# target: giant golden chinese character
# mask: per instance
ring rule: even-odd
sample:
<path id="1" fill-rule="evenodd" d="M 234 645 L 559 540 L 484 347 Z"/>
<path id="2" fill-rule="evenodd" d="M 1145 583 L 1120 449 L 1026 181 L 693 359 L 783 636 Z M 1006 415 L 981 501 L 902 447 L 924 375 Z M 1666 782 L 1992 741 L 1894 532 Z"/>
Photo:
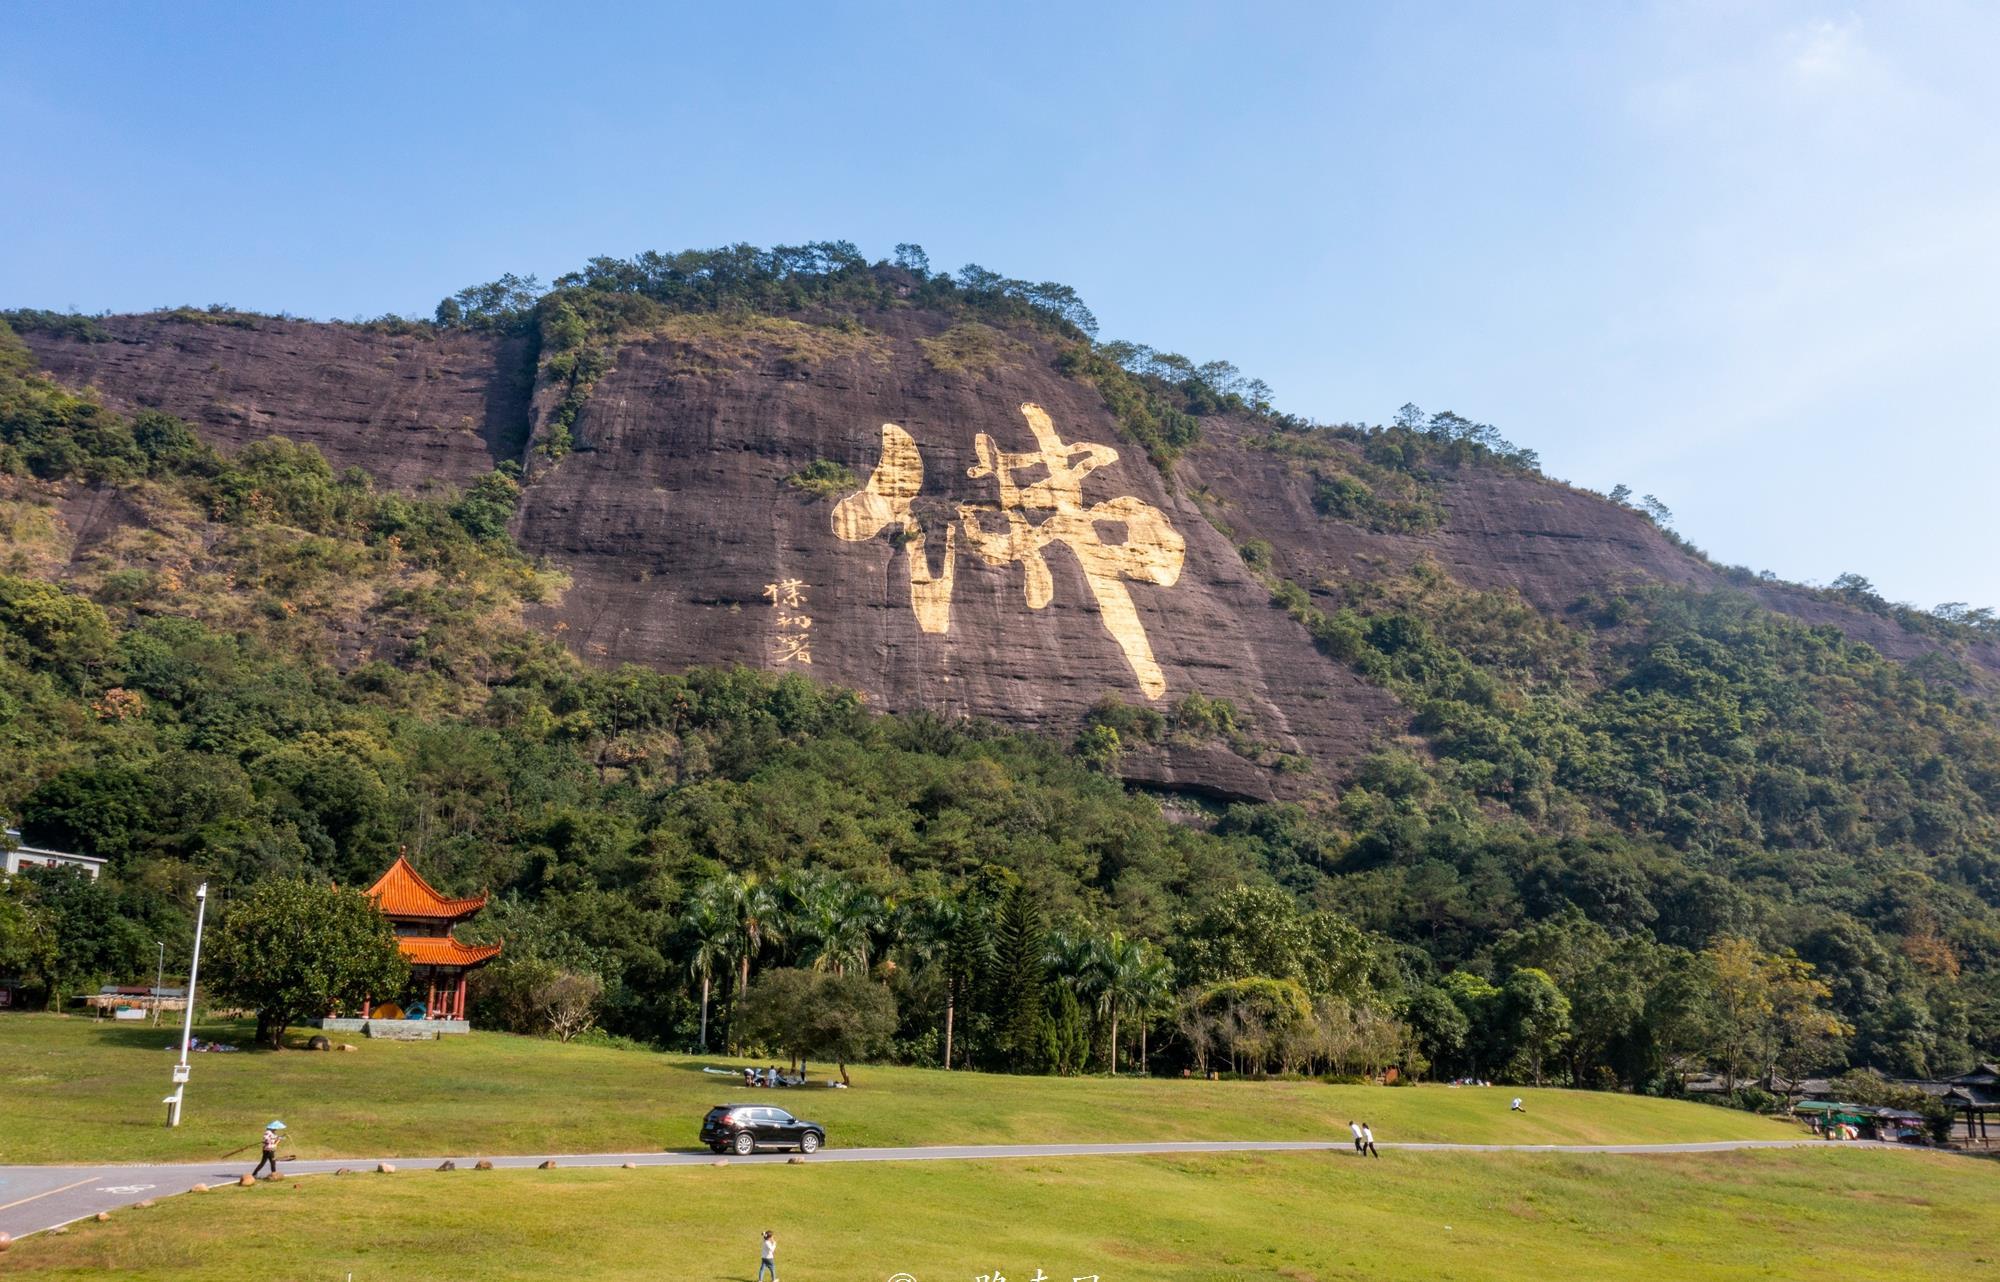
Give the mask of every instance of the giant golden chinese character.
<path id="1" fill-rule="evenodd" d="M 1145 696 L 1158 699 L 1166 684 L 1123 580 L 1129 578 L 1171 587 L 1177 580 L 1184 561 L 1184 541 L 1160 511 L 1128 494 L 1086 507 L 1081 494 L 1085 476 L 1118 460 L 1117 450 L 1102 444 L 1063 442 L 1046 412 L 1031 402 L 1020 407 L 1038 447 L 1032 453 L 1006 453 L 984 432 L 974 439 L 979 463 L 967 471 L 972 478 L 994 477 L 998 492 L 997 505 L 960 504 L 958 512 L 967 545 L 988 565 L 1022 564 L 1025 598 L 1030 609 L 1043 609 L 1053 598 L 1053 578 L 1042 551 L 1054 542 L 1068 547 L 1079 563 L 1105 627 L 1120 646 Z M 943 572 L 934 576 L 924 552 L 924 535 L 909 510 L 922 485 L 922 459 L 915 441 L 899 427 L 886 423 L 882 429 L 882 458 L 865 488 L 838 503 L 832 519 L 836 536 L 851 541 L 870 539 L 894 523 L 907 535 L 912 608 L 924 632 L 948 632 L 957 525 L 946 526 Z M 1105 543 L 1102 527 L 1116 526 L 1123 538 Z M 983 522 L 997 514 L 1005 529 L 988 529 Z"/>
<path id="2" fill-rule="evenodd" d="M 955 553 L 953 527 L 947 526 L 944 534 L 945 548 L 942 572 L 933 578 L 925 548 L 925 534 L 911 514 L 911 504 L 921 490 L 923 471 L 921 454 L 913 438 L 896 424 L 883 424 L 881 459 L 863 490 L 845 498 L 833 509 L 833 530 L 840 539 L 865 542 L 893 524 L 902 532 L 908 560 L 911 604 L 922 631 L 941 634 L 948 631 Z"/>

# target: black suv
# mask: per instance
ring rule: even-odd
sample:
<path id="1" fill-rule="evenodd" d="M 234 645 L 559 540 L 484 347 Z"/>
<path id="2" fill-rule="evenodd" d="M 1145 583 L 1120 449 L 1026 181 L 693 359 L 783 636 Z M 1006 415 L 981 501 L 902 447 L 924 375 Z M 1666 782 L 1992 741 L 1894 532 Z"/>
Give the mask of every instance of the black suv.
<path id="1" fill-rule="evenodd" d="M 795 1147 L 802 1153 L 811 1154 L 825 1143 L 825 1132 L 820 1123 L 798 1119 L 783 1109 L 764 1105 L 731 1104 L 714 1107 L 705 1117 L 700 1132 L 700 1140 L 718 1153 L 732 1150 L 740 1155 L 748 1155 L 764 1147 Z"/>

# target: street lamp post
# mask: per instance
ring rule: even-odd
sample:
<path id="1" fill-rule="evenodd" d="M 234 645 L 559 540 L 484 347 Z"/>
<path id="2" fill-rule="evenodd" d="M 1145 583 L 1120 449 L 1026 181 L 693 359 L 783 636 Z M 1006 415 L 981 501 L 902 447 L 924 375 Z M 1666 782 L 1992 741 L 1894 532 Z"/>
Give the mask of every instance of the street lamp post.
<path id="1" fill-rule="evenodd" d="M 156 970 L 156 982 L 153 993 L 153 1017 L 152 1022 L 156 1027 L 159 1023 L 160 1007 L 162 996 L 164 961 L 164 941 L 155 941 L 159 951 L 158 962 Z"/>
<path id="2" fill-rule="evenodd" d="M 196 993 L 196 986 L 208 888 L 205 882 L 199 886 L 196 897 L 198 904 L 197 925 L 188 979 L 183 1034 L 178 1062 L 173 1071 L 174 1093 L 163 1100 L 168 1106 L 168 1127 L 179 1126 L 184 1088 L 189 1076 L 188 1056 Z"/>

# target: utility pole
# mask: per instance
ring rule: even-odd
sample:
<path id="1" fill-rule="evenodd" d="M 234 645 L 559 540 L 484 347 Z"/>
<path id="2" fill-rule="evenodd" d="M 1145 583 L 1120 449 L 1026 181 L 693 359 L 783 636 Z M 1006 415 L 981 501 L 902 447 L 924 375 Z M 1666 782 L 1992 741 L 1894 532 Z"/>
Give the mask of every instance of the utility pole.
<path id="1" fill-rule="evenodd" d="M 156 1027 L 159 1023 L 160 1007 L 162 995 L 164 960 L 164 942 L 155 940 L 159 951 L 158 965 L 156 971 L 156 982 L 153 993 L 153 1017 L 152 1022 Z"/>
<path id="2" fill-rule="evenodd" d="M 196 995 L 196 986 L 208 888 L 205 882 L 199 886 L 196 896 L 198 904 L 197 925 L 188 979 L 183 1034 L 178 1062 L 173 1071 L 174 1093 L 163 1100 L 168 1106 L 168 1127 L 179 1126 L 184 1089 L 190 1073 L 188 1057 Z"/>

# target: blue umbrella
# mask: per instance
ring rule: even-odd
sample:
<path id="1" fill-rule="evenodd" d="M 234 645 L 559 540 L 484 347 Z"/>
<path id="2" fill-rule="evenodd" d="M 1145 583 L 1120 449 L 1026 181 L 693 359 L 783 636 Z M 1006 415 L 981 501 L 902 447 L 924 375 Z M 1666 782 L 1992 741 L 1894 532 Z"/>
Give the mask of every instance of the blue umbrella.
<path id="1" fill-rule="evenodd" d="M 279 1120 L 273 1120 L 267 1125 L 267 1129 L 281 1131 L 286 1129 L 285 1124 Z"/>

